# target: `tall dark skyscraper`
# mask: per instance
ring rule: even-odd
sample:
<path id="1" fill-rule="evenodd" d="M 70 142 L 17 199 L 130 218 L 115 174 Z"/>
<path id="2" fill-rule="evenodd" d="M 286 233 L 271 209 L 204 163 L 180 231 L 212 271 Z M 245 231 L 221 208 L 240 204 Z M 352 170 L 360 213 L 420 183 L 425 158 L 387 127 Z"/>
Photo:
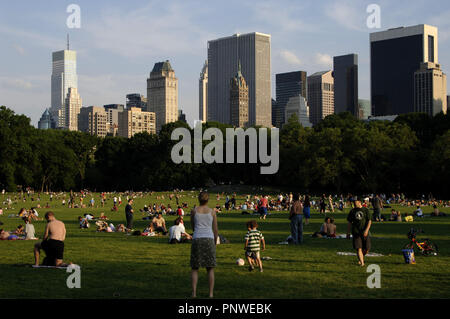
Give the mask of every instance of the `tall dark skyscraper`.
<path id="1" fill-rule="evenodd" d="M 286 105 L 291 97 L 302 95 L 306 100 L 307 96 L 307 73 L 304 71 L 296 71 L 292 72 L 276 74 L 276 105 L 277 111 L 279 111 L 280 116 L 279 120 L 278 117 L 273 125 L 279 127 L 284 124 L 286 119 L 284 118 L 285 110 Z"/>
<path id="2" fill-rule="evenodd" d="M 246 81 L 249 91 L 249 125 L 261 125 L 265 127 L 271 127 L 272 123 L 271 116 L 271 84 L 270 35 L 255 32 L 246 34 L 236 34 L 232 36 L 222 38 L 208 41 L 208 83 L 207 92 L 208 120 L 231 124 L 230 113 L 230 80 L 236 73 L 239 60 L 242 65 L 242 74 Z"/>
<path id="3" fill-rule="evenodd" d="M 335 114 L 348 111 L 358 118 L 358 58 L 357 54 L 347 54 L 349 55 L 335 56 L 333 60 L 334 68 L 333 74 L 334 78 L 334 92 Z"/>
<path id="4" fill-rule="evenodd" d="M 371 92 L 372 116 L 395 115 L 414 111 L 414 73 L 421 68 L 421 63 L 429 62 L 438 63 L 438 32 L 437 28 L 432 26 L 422 24 L 416 26 L 396 28 L 370 34 L 371 70 Z"/>

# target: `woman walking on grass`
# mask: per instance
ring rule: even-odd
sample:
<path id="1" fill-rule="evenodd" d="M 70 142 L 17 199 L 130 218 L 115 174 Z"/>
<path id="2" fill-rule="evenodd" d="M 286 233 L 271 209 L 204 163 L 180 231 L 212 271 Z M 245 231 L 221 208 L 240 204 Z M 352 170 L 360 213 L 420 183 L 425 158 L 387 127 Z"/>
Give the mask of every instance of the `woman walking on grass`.
<path id="1" fill-rule="evenodd" d="M 214 282 L 214 268 L 216 265 L 216 246 L 218 235 L 217 216 L 213 209 L 209 208 L 207 205 L 209 198 L 208 192 L 200 192 L 198 199 L 200 205 L 194 208 L 191 213 L 191 224 L 194 232 L 192 242 L 190 263 L 192 270 L 191 274 L 192 282 L 192 297 L 194 298 L 198 295 L 196 294 L 198 278 L 198 269 L 203 266 L 207 269 L 209 285 L 209 297 L 213 298 Z"/>

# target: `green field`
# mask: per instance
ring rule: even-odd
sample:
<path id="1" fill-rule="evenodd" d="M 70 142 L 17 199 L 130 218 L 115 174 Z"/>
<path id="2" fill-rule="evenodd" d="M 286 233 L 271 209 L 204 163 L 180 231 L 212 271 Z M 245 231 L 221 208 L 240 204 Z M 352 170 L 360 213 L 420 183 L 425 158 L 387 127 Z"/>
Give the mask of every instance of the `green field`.
<path id="1" fill-rule="evenodd" d="M 450 252 L 449 245 L 450 217 L 416 219 L 413 223 L 383 222 L 372 225 L 372 252 L 383 253 L 384 257 L 367 257 L 366 264 L 378 264 L 381 269 L 381 289 L 367 289 L 366 282 L 368 275 L 365 268 L 358 267 L 355 256 L 340 256 L 336 252 L 352 252 L 351 240 L 311 238 L 311 234 L 319 229 L 324 217 L 316 211 L 312 211 L 311 223 L 304 228 L 304 244 L 297 246 L 277 244 L 286 240 L 289 234 L 289 222 L 286 212 L 272 213 L 265 222 L 258 220 L 260 229 L 265 236 L 267 247 L 262 256 L 270 256 L 272 260 L 264 261 L 264 272 L 249 272 L 247 267 L 240 267 L 235 264 L 236 259 L 244 256 L 245 222 L 258 216 L 241 215 L 238 211 L 218 213 L 219 233 L 227 238 L 231 243 L 217 246 L 217 260 L 215 298 L 291 298 L 295 299 L 316 298 L 450 298 Z M 125 204 L 120 205 L 118 212 L 111 212 L 112 197 L 109 193 L 105 208 L 70 209 L 61 205 L 61 200 L 53 199 L 51 210 L 66 224 L 65 259 L 81 266 L 81 289 L 70 289 L 66 287 L 67 272 L 61 269 L 32 269 L 34 240 L 0 241 L 0 298 L 185 298 L 190 296 L 190 244 L 169 245 L 167 237 L 146 237 L 128 236 L 123 233 L 96 233 L 94 222 L 89 229 L 79 229 L 78 216 L 91 211 L 96 217 L 103 211 L 114 225 L 125 222 L 124 209 Z M 425 257 L 416 253 L 417 265 L 404 264 L 401 249 L 408 240 L 406 234 L 411 227 L 423 228 L 425 232 L 419 238 L 427 237 L 439 246 L 439 256 Z M 7 217 L 13 213 L 17 213 L 21 207 L 29 208 L 37 203 L 28 201 L 13 204 L 0 218 L 4 224 L 0 227 L 11 231 L 24 222 L 20 219 Z M 156 193 L 150 196 L 136 198 L 133 206 L 136 212 L 146 204 L 155 203 L 169 203 L 168 193 Z M 346 208 L 345 213 L 339 212 L 328 214 L 335 217 L 339 235 L 346 232 Z M 207 283 L 205 270 L 201 270 L 198 291 L 199 298 L 207 298 Z M 191 208 L 195 204 L 197 192 L 184 192 L 180 202 L 187 202 Z M 135 214 L 135 228 L 142 231 L 149 222 L 142 220 L 143 214 L 139 212 Z M 42 237 L 45 221 L 34 221 L 37 236 Z M 174 216 L 165 216 L 168 228 L 173 225 Z M 397 207 L 402 213 L 411 212 L 412 208 Z M 216 206 L 215 196 L 211 195 L 210 207 Z M 41 198 L 41 206 L 48 202 L 48 195 Z M 156 195 L 165 194 L 165 200 L 156 200 Z M 237 197 L 238 204 L 243 201 L 245 193 Z M 424 212 L 428 216 L 433 208 L 425 207 Z M 38 209 L 41 218 L 48 209 Z M 442 208 L 443 212 L 450 216 L 450 208 Z M 186 229 L 190 231 L 190 221 L 186 217 Z M 387 216 L 391 211 L 387 209 L 382 212 Z M 96 193 L 96 205 L 101 201 Z M 88 204 L 90 196 L 83 201 Z M 124 202 L 127 195 L 121 195 Z M 175 207 L 174 199 L 171 206 Z"/>

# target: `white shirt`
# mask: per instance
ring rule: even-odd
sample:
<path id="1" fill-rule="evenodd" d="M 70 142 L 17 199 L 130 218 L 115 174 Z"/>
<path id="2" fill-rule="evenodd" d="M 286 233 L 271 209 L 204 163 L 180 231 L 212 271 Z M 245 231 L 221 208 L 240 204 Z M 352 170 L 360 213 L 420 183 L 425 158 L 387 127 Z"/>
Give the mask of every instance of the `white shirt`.
<path id="1" fill-rule="evenodd" d="M 175 225 L 169 228 L 169 242 L 173 239 L 175 239 L 179 241 L 181 240 L 181 236 L 183 232 L 184 228 L 185 227 L 180 224 L 179 225 Z"/>

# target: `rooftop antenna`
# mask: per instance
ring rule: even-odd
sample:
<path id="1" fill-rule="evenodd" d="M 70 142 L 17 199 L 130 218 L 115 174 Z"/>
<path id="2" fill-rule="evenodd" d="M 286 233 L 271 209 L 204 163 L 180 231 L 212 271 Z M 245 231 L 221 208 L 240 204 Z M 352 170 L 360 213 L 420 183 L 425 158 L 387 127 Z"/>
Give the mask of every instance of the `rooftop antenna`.
<path id="1" fill-rule="evenodd" d="M 70 49 L 69 34 L 68 35 L 67 33 L 67 50 L 71 50 Z"/>

